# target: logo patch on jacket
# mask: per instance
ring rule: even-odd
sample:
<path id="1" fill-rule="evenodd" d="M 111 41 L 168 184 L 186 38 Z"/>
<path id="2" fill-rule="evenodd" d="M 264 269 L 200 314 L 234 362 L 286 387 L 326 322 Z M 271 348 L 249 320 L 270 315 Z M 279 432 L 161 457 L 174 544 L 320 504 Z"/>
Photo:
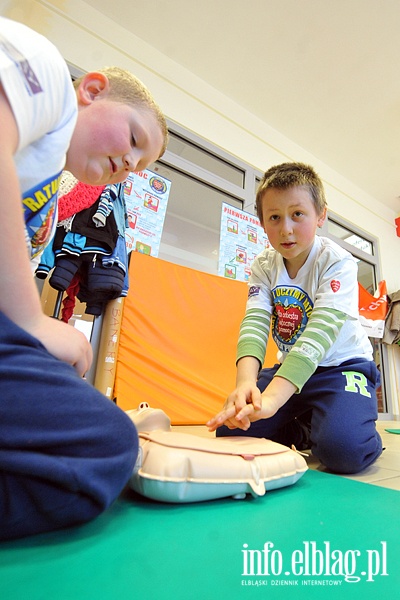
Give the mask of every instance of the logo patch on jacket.
<path id="1" fill-rule="evenodd" d="M 332 280 L 330 283 L 331 288 L 334 293 L 335 293 L 339 290 L 341 286 L 340 281 L 336 280 Z"/>
<path id="2" fill-rule="evenodd" d="M 249 298 L 259 295 L 260 291 L 260 286 L 253 285 L 249 288 L 248 297 Z"/>
<path id="3" fill-rule="evenodd" d="M 273 300 L 275 306 L 271 321 L 271 327 L 273 338 L 279 349 L 283 352 L 288 352 L 297 340 L 304 330 L 306 326 L 313 309 L 313 304 L 309 296 L 302 290 L 296 287 L 278 286 L 272 290 Z"/>

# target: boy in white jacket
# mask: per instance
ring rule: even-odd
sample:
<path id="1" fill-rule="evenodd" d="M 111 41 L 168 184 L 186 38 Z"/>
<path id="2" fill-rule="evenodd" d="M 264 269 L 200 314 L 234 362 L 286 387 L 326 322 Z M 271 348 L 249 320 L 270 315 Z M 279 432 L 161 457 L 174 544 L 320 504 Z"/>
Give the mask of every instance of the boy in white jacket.
<path id="1" fill-rule="evenodd" d="M 370 465 L 382 452 L 382 441 L 376 429 L 377 409 L 376 386 L 380 375 L 372 358 L 372 347 L 359 321 L 358 306 L 357 264 L 352 255 L 327 238 L 315 236 L 326 217 L 326 202 L 322 182 L 310 166 L 299 163 L 285 163 L 271 168 L 265 173 L 258 190 L 256 200 L 257 214 L 272 247 L 263 251 L 253 262 L 246 313 L 241 326 L 238 344 L 236 389 L 229 396 L 222 411 L 208 422 L 210 430 L 217 430 L 217 436 L 242 434 L 268 438 L 284 444 L 299 446 L 309 443 L 314 455 L 333 472 L 355 473 Z M 278 349 L 278 363 L 272 368 L 262 369 L 270 328 Z M 304 440 L 304 414 L 310 422 L 310 439 Z"/>

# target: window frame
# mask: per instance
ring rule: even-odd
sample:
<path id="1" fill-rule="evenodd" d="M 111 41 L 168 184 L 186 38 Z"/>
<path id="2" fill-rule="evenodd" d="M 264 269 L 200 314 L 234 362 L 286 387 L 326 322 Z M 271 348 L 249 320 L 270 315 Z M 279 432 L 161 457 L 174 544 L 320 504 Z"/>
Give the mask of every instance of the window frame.
<path id="1" fill-rule="evenodd" d="M 373 267 L 374 277 L 374 289 L 377 290 L 378 282 L 382 280 L 382 276 L 380 263 L 379 240 L 376 236 L 368 233 L 339 215 L 328 209 L 326 220 L 321 229 L 321 234 L 335 242 L 350 253 L 356 258 L 361 260 L 369 264 Z M 390 379 L 388 375 L 389 369 L 389 360 L 387 346 L 377 339 L 382 364 L 381 371 L 381 383 L 383 395 L 383 412 L 379 412 L 379 417 L 388 420 L 392 419 L 392 406 L 390 400 L 392 396 L 392 392 Z M 348 243 L 342 239 L 329 232 L 329 223 L 330 221 L 360 237 L 371 243 L 372 247 L 372 255 Z"/>

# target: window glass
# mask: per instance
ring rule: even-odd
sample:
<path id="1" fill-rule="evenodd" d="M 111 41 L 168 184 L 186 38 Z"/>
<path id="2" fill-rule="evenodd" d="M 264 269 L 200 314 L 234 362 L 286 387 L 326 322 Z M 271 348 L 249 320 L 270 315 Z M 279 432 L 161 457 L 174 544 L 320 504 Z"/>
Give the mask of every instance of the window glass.
<path id="1" fill-rule="evenodd" d="M 325 233 L 322 234 L 332 238 L 340 245 L 341 240 L 354 247 L 353 254 L 358 264 L 358 281 L 370 294 L 374 295 L 380 278 L 377 256 L 378 252 L 377 243 L 365 238 L 357 231 L 352 230 L 352 226 L 341 220 L 340 224 L 329 215 L 324 227 Z M 380 339 L 369 338 L 373 349 L 373 358 L 381 374 L 381 382 L 376 391 L 377 395 L 379 413 L 388 413 L 387 394 L 388 394 L 385 375 L 386 363 L 386 350 Z M 370 256 L 370 260 L 363 260 L 360 257 L 362 251 Z"/>
<path id="2" fill-rule="evenodd" d="M 381 374 L 381 383 L 377 389 L 378 411 L 380 413 L 386 412 L 385 391 L 385 386 L 383 374 L 384 372 L 384 362 L 382 350 L 382 343 L 377 339 L 373 338 L 369 338 L 373 349 L 373 358 Z M 370 294 L 374 294 L 377 286 L 376 281 L 375 266 L 363 260 L 358 260 L 358 281 Z"/>
<path id="3" fill-rule="evenodd" d="M 358 260 L 358 281 L 370 294 L 374 294 L 376 289 L 376 285 L 375 266 L 363 260 Z"/>
<path id="4" fill-rule="evenodd" d="M 218 273 L 219 244 L 222 203 L 226 202 L 242 210 L 243 202 L 221 191 L 171 167 L 157 163 L 150 168 L 172 182 L 160 247 L 159 258 L 196 269 L 214 274 Z"/>
<path id="5" fill-rule="evenodd" d="M 341 239 L 351 245 L 367 253 L 368 254 L 373 255 L 373 244 L 368 240 L 358 235 L 341 225 L 330 219 L 328 221 L 328 231 L 333 235 Z"/>
<path id="6" fill-rule="evenodd" d="M 215 155 L 193 144 L 170 131 L 170 137 L 167 150 L 184 159 L 197 165 L 208 171 L 244 189 L 244 178 L 245 174 L 243 170 Z"/>

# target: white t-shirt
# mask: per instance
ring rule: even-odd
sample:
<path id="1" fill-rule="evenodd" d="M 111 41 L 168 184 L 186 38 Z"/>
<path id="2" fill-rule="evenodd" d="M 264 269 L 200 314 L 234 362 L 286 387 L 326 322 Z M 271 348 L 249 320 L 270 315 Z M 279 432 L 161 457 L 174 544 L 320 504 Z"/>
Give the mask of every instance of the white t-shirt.
<path id="1" fill-rule="evenodd" d="M 18 126 L 19 142 L 15 158 L 22 196 L 28 247 L 32 258 L 40 253 L 52 237 L 57 219 L 57 198 L 60 176 L 66 160 L 66 154 L 75 125 L 77 116 L 77 102 L 75 93 L 66 63 L 55 46 L 42 36 L 22 24 L 0 17 L 0 80 L 11 106 Z"/>
<path id="2" fill-rule="evenodd" d="M 291 279 L 287 272 L 282 255 L 272 249 L 265 249 L 252 263 L 252 274 L 249 281 L 250 288 L 247 309 L 262 308 L 271 314 L 271 330 L 273 338 L 279 349 L 278 359 L 281 364 L 305 328 L 311 313 L 316 308 L 329 308 L 343 312 L 349 317 L 340 331 L 336 341 L 323 358 L 319 366 L 331 366 L 338 365 L 347 360 L 358 357 L 372 360 L 372 347 L 367 336 L 360 323 L 358 309 L 357 262 L 351 254 L 327 238 L 316 236 L 314 244 L 306 261 L 299 271 L 295 278 Z"/>

